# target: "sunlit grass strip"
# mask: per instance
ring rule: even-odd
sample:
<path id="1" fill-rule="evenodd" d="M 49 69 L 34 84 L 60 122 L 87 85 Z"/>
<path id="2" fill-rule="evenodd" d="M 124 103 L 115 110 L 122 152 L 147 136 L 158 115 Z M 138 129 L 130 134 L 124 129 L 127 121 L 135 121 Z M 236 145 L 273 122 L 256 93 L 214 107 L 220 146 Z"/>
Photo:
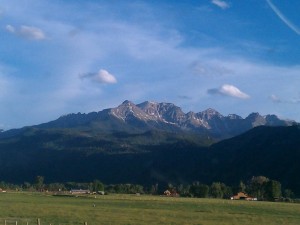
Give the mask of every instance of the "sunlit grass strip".
<path id="1" fill-rule="evenodd" d="M 300 204 L 265 202 L 236 201 L 228 200 L 205 199 L 177 198 L 157 196 L 114 195 L 98 196 L 70 197 L 63 196 L 61 197 L 36 193 L 0 193 L 0 222 L 6 220 L 13 221 L 18 220 L 18 225 L 25 224 L 28 220 L 29 224 L 36 224 L 36 219 L 41 217 L 41 224 L 75 224 L 82 224 L 87 221 L 88 225 L 111 224 L 201 224 L 205 225 L 218 224 L 266 224 L 270 225 L 275 224 L 300 224 Z"/>

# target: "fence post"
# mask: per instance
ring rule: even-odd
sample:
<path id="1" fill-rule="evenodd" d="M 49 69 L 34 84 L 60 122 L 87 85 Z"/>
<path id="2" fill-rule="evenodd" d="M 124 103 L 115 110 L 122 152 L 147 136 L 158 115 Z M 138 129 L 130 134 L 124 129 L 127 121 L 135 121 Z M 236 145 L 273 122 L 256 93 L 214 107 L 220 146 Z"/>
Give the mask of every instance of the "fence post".
<path id="1" fill-rule="evenodd" d="M 84 225 L 88 225 L 87 222 L 84 222 Z"/>
<path id="2" fill-rule="evenodd" d="M 18 224 L 17 220 L 15 224 L 17 225 Z"/>
<path id="3" fill-rule="evenodd" d="M 40 219 L 38 217 L 37 221 L 37 225 L 42 225 L 40 223 Z"/>
<path id="4" fill-rule="evenodd" d="M 6 220 L 4 221 L 5 223 L 5 225 L 7 225 Z"/>

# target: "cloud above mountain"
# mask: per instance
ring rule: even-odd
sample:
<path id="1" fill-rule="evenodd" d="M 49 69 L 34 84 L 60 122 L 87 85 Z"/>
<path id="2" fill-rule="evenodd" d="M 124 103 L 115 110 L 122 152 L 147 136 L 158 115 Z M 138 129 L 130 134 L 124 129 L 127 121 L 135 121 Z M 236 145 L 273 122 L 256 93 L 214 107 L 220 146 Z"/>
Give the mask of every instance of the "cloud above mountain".
<path id="1" fill-rule="evenodd" d="M 102 69 L 101 69 L 96 73 L 88 73 L 80 75 L 80 78 L 84 79 L 88 79 L 98 83 L 107 84 L 112 84 L 117 83 L 117 80 L 114 75 L 113 75 L 106 70 Z"/>
<path id="2" fill-rule="evenodd" d="M 31 26 L 27 26 L 23 25 L 18 28 L 15 27 L 11 25 L 7 25 L 6 28 L 7 31 L 11 33 L 26 39 L 33 40 L 42 40 L 46 39 L 46 36 L 44 32 L 39 28 Z"/>
<path id="3" fill-rule="evenodd" d="M 232 85 L 226 84 L 225 84 L 218 88 L 209 89 L 207 92 L 209 94 L 213 95 L 217 95 L 228 96 L 243 99 L 247 99 L 251 97 L 247 94 L 243 92 L 236 87 Z"/>
<path id="4" fill-rule="evenodd" d="M 211 3 L 221 8 L 222 9 L 226 9 L 230 7 L 228 3 L 224 1 L 220 0 L 212 0 Z"/>

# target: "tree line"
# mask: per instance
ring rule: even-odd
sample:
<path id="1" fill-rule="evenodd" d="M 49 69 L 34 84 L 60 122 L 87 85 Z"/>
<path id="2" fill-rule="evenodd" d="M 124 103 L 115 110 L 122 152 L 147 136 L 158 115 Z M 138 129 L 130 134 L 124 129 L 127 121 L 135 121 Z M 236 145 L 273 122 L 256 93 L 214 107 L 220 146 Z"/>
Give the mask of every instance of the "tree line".
<path id="1" fill-rule="evenodd" d="M 25 182 L 21 185 L 12 184 L 4 182 L 5 181 L 0 182 L 0 188 L 4 190 L 10 189 L 11 190 L 37 191 L 64 192 L 70 191 L 72 189 L 77 189 L 88 190 L 92 192 L 118 193 L 127 194 L 134 194 L 138 193 L 143 194 L 162 195 L 167 190 L 171 193 L 184 197 L 229 199 L 232 196 L 239 192 L 245 192 L 250 196 L 259 200 L 263 200 L 272 201 L 276 200 L 287 201 L 292 201 L 296 197 L 292 190 L 288 189 L 283 189 L 281 183 L 278 181 L 270 179 L 264 176 L 254 176 L 246 182 L 240 181 L 240 183 L 233 186 L 229 186 L 221 182 L 213 182 L 209 185 L 197 181 L 190 184 L 157 184 L 149 186 L 144 186 L 137 184 L 116 184 L 106 185 L 96 179 L 94 181 L 85 183 L 74 182 L 58 183 L 45 183 L 45 178 L 42 176 L 37 176 L 34 183 Z"/>

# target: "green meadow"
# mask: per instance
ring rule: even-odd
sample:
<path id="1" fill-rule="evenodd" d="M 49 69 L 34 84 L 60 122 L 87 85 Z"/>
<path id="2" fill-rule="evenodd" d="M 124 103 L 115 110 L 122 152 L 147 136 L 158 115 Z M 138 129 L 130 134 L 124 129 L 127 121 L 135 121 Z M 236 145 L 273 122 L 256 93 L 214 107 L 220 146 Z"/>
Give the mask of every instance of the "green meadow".
<path id="1" fill-rule="evenodd" d="M 67 224 L 73 225 L 80 224 L 97 225 L 122 224 L 126 225 L 133 224 L 192 224 L 205 225 L 222 224 L 227 225 L 241 224 L 245 225 L 250 224 L 268 224 L 266 225 L 279 224 L 300 224 L 300 204 L 271 202 L 257 202 L 205 199 L 179 198 L 143 195 L 139 196 L 133 195 L 119 195 L 91 196 L 55 196 L 48 194 L 23 192 L 21 193 L 0 193 L 0 225 L 6 220 L 6 224 L 16 224 L 16 220 L 18 225 L 27 224 L 32 225 L 37 224 L 37 218 L 41 218 L 41 225 L 58 224 L 64 225 Z"/>

